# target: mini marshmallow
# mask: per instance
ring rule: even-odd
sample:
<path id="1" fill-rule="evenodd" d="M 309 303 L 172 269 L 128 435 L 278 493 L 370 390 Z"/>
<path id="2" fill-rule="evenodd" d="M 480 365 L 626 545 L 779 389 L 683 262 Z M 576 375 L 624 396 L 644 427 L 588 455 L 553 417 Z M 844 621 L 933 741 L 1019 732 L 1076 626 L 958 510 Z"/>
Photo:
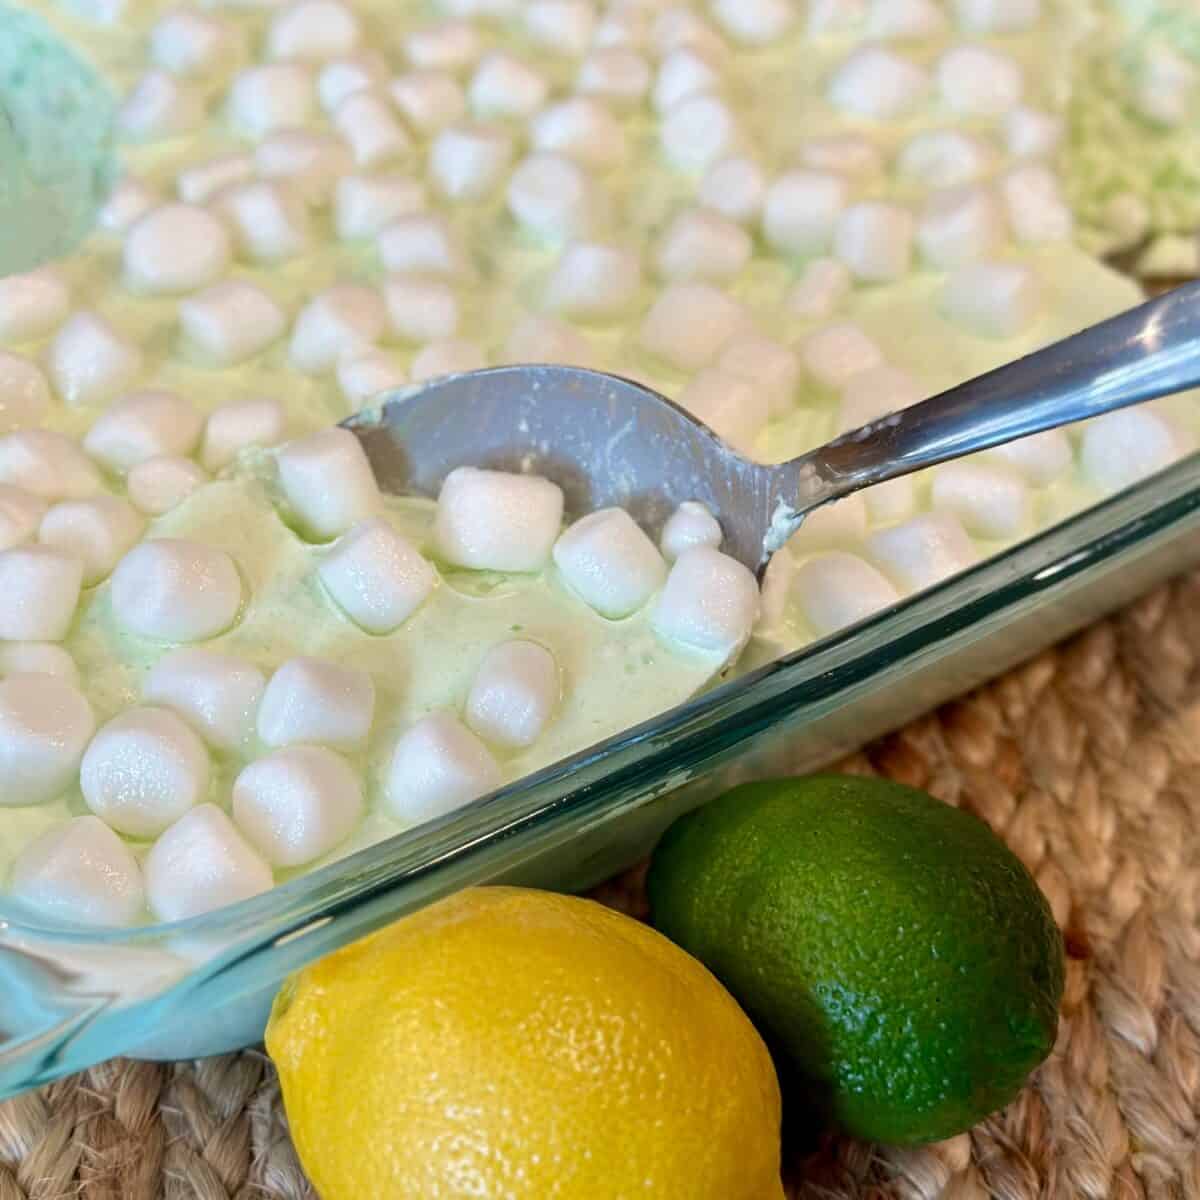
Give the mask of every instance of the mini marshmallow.
<path id="1" fill-rule="evenodd" d="M 903 476 L 865 489 L 862 494 L 866 506 L 868 521 L 871 526 L 889 525 L 905 520 L 914 514 L 917 508 L 916 492 L 912 476 Z"/>
<path id="2" fill-rule="evenodd" d="M 340 360 L 337 367 L 337 379 L 339 388 L 343 396 L 356 410 L 373 397 L 403 385 L 408 380 L 405 372 L 392 355 L 380 350 L 370 350 Z"/>
<path id="3" fill-rule="evenodd" d="M 702 545 L 718 550 L 724 537 L 720 525 L 705 505 L 694 501 L 684 501 L 664 524 L 660 537 L 660 548 L 665 559 L 672 563 L 688 550 Z"/>
<path id="4" fill-rule="evenodd" d="M 1062 196 L 1057 177 L 1052 169 L 1041 164 L 1030 163 L 1013 168 L 1002 179 L 1000 185 L 1009 220 L 1015 237 L 1021 242 L 1036 243 L 1067 240 L 1071 235 L 1073 227 L 1073 216 Z"/>
<path id="5" fill-rule="evenodd" d="M 845 34 L 862 26 L 865 21 L 867 0 L 809 0 L 806 30 L 810 35 Z"/>
<path id="6" fill-rule="evenodd" d="M 126 176 L 115 184 L 97 215 L 97 227 L 113 234 L 123 234 L 137 220 L 157 204 L 158 200 L 157 194 L 140 181 Z"/>
<path id="7" fill-rule="evenodd" d="M 613 3 L 596 24 L 592 38 L 592 45 L 597 48 L 629 47 L 638 48 L 645 46 L 647 31 L 646 13 L 639 10 L 635 1 L 631 4 Z"/>
<path id="8" fill-rule="evenodd" d="M 100 473 L 75 440 L 63 434 L 40 430 L 20 430 L 0 436 L 0 482 L 19 488 L 46 501 L 81 498 L 93 495 L 102 490 L 103 484 Z"/>
<path id="9" fill-rule="evenodd" d="M 231 255 L 230 237 L 221 222 L 205 209 L 186 204 L 166 204 L 149 212 L 131 228 L 124 243 L 123 258 L 125 280 L 131 288 L 149 294 L 167 294 L 191 291 L 210 283 L 222 275 L 228 267 Z"/>
<path id="10" fill-rule="evenodd" d="M 752 46 L 766 46 L 778 40 L 791 28 L 796 18 L 795 8 L 786 0 L 713 0 L 712 7 L 713 15 L 724 30 L 737 41 Z"/>
<path id="11" fill-rule="evenodd" d="M 88 454 L 112 472 L 122 474 L 138 463 L 164 454 L 189 455 L 199 442 L 203 427 L 203 417 L 189 402 L 169 392 L 147 391 L 132 394 L 115 403 L 98 418 L 84 438 L 83 445 Z"/>
<path id="12" fill-rule="evenodd" d="M 1036 274 L 1028 265 L 1010 262 L 988 262 L 968 263 L 956 269 L 945 282 L 939 301 L 939 309 L 950 321 L 982 337 L 1011 338 L 1025 332 L 1038 318 L 1042 301 L 1041 287 Z"/>
<path id="13" fill-rule="evenodd" d="M 236 38 L 232 26 L 226 21 L 210 13 L 186 9 L 175 9 L 162 16 L 150 31 L 150 57 L 157 66 L 181 78 L 202 77 L 220 68 L 236 51 Z"/>
<path id="14" fill-rule="evenodd" d="M 761 167 L 751 159 L 744 157 L 731 157 L 716 162 L 707 171 L 700 183 L 697 194 L 698 202 L 739 223 L 749 224 L 757 220 L 761 212 L 767 188 L 765 175 Z"/>
<path id="15" fill-rule="evenodd" d="M 469 21 L 447 21 L 442 23 L 412 30 L 403 36 L 402 44 L 405 55 L 411 65 L 418 68 L 457 71 L 470 65 L 478 59 L 482 46 L 481 34 Z"/>
<path id="16" fill-rule="evenodd" d="M 548 92 L 548 84 L 542 76 L 519 59 L 503 51 L 493 51 L 480 61 L 468 85 L 467 94 L 471 108 L 478 116 L 486 118 L 528 118 L 544 105 Z"/>
<path id="17" fill-rule="evenodd" d="M 190 459 L 176 456 L 161 456 L 144 461 L 133 467 L 126 477 L 126 489 L 129 500 L 139 511 L 150 516 L 161 515 L 176 507 L 208 481 L 208 476 L 202 468 Z"/>
<path id="18" fill-rule="evenodd" d="M 1002 246 L 1005 235 L 1005 215 L 992 189 L 977 185 L 964 185 L 935 192 L 928 199 L 917 225 L 916 241 L 923 258 L 934 267 L 945 270 L 994 255 Z"/>
<path id="19" fill-rule="evenodd" d="M 437 134 L 430 147 L 428 166 L 430 175 L 439 193 L 446 198 L 459 201 L 484 199 L 492 193 L 511 164 L 514 146 L 513 137 L 500 125 L 472 124 L 451 126 Z"/>
<path id="20" fill-rule="evenodd" d="M 370 675 L 366 672 L 317 658 L 302 656 L 288 660 L 277 669 L 268 682 L 258 709 L 256 724 L 259 740 L 271 747 L 309 743 L 349 749 L 361 746 L 366 742 L 374 715 L 375 691 Z"/>
<path id="21" fill-rule="evenodd" d="M 138 923 L 145 901 L 140 869 L 134 856 L 117 835 L 94 815 L 79 816 L 42 834 L 22 850 L 14 862 L 10 879 L 10 893 L 18 900 L 43 913 L 63 921 L 98 927 L 125 927 Z"/>
<path id="22" fill-rule="evenodd" d="M 87 808 L 118 832 L 137 838 L 155 837 L 203 799 L 208 791 L 210 768 L 208 753 L 200 739 L 176 714 L 162 707 L 138 706 L 123 711 L 100 728 L 85 752 L 80 767 L 80 785 Z"/>
<path id="23" fill-rule="evenodd" d="M 856 374 L 883 365 L 883 355 L 877 346 L 856 323 L 845 322 L 822 327 L 806 337 L 801 346 L 800 353 L 806 371 L 821 386 L 833 389 L 841 388 Z"/>
<path id="24" fill-rule="evenodd" d="M 389 224 L 378 237 L 379 254 L 386 270 L 399 273 L 414 273 L 458 279 L 468 272 L 466 252 L 444 216 L 437 214 L 414 213 Z"/>
<path id="25" fill-rule="evenodd" d="M 910 406 L 925 397 L 924 390 L 916 379 L 904 370 L 886 365 L 877 366 L 855 373 L 846 380 L 842 391 L 841 404 L 837 429 L 839 434 L 858 429 L 885 416 Z"/>
<path id="26" fill-rule="evenodd" d="M 439 555 L 448 563 L 470 569 L 513 572 L 538 572 L 547 564 L 562 525 L 563 495 L 558 486 L 542 477 L 463 467 L 449 473 L 440 491 L 432 536 Z"/>
<path id="27" fill-rule="evenodd" d="M 971 460 L 946 464 L 934 471 L 931 492 L 931 507 L 936 511 L 946 511 L 955 515 L 969 534 L 978 538 L 999 540 L 1016 538 L 1028 529 L 1032 518 L 1032 502 L 1028 485 L 1022 476 L 1004 465 Z"/>
<path id="28" fill-rule="evenodd" d="M 636 252 L 621 247 L 593 242 L 574 242 L 566 247 L 557 261 L 547 283 L 544 298 L 547 307 L 558 313 L 582 320 L 612 318 L 626 311 L 637 297 L 642 283 L 641 265 Z"/>
<path id="29" fill-rule="evenodd" d="M 424 718 L 409 728 L 397 741 L 388 764 L 383 799 L 391 817 L 409 823 L 421 823 L 449 813 L 499 787 L 503 779 L 501 769 L 483 743 L 451 713 L 439 712 Z"/>
<path id="30" fill-rule="evenodd" d="M 343 140 L 335 135 L 304 130 L 281 130 L 266 137 L 254 148 L 254 162 L 259 176 L 265 180 L 285 181 L 308 205 L 318 206 L 326 203 L 338 182 L 352 167 L 352 155 Z"/>
<path id="31" fill-rule="evenodd" d="M 53 800 L 74 783 L 82 757 L 95 728 L 94 714 L 86 698 L 74 683 L 45 674 L 14 674 L 0 681 L 0 806 L 8 807 L 41 804 Z"/>
<path id="32" fill-rule="evenodd" d="M 111 577 L 111 606 L 118 625 L 139 637 L 166 642 L 195 642 L 214 637 L 228 629 L 236 621 L 243 597 L 241 579 L 233 559 L 223 550 L 207 544 L 177 539 L 155 539 L 138 544 L 121 559 Z"/>
<path id="33" fill-rule="evenodd" d="M 915 135 L 900 149 L 896 162 L 898 173 L 907 180 L 932 188 L 948 188 L 979 181 L 992 170 L 996 157 L 994 149 L 981 138 L 961 130 L 942 129 L 924 131 Z"/>
<path id="34" fill-rule="evenodd" d="M 0 639 L 16 641 L 37 641 L 58 642 L 65 638 L 73 620 L 82 585 L 83 565 L 79 559 L 49 546 L 29 545 L 16 547 L 0 552 L 0 592 L 5 601 L 0 611 Z"/>
<path id="35" fill-rule="evenodd" d="M 143 682 L 142 697 L 146 703 L 172 710 L 201 735 L 208 744 L 219 751 L 234 752 L 243 750 L 253 728 L 254 719 L 266 685 L 266 678 L 258 667 L 235 656 L 210 650 L 186 648 L 169 652 L 155 663 Z"/>
<path id="36" fill-rule="evenodd" d="M 806 170 L 792 170 L 780 175 L 767 189 L 763 204 L 762 227 L 765 240 L 775 250 L 806 257 L 822 253 L 828 248 L 838 219 L 848 200 L 848 185 L 844 178 L 836 174 Z"/>
<path id="37" fill-rule="evenodd" d="M 1009 153 L 1015 158 L 1035 158 L 1050 157 L 1058 148 L 1064 135 L 1064 123 L 1061 117 L 1023 105 L 1018 105 L 1005 114 L 1003 125 L 1006 143 Z"/>
<path id="38" fill-rule="evenodd" d="M 467 339 L 451 338 L 428 343 L 414 357 L 410 366 L 410 376 L 413 383 L 419 383 L 435 378 L 477 370 L 487 366 L 487 357 L 483 348 L 476 342 Z"/>
<path id="39" fill-rule="evenodd" d="M 690 649 L 720 656 L 723 662 L 733 661 L 749 640 L 759 610 L 759 591 L 752 573 L 738 561 L 706 545 L 684 551 L 672 567 L 665 585 L 651 613 L 651 624 L 657 634 L 668 643 L 678 643 Z"/>
<path id="40" fill-rule="evenodd" d="M 100 495 L 89 499 L 62 501 L 50 507 L 41 520 L 38 533 L 39 541 L 76 558 L 83 564 L 83 585 L 90 587 L 107 577 L 120 559 L 139 540 L 144 528 L 144 521 L 127 501 L 111 495 Z"/>
<path id="41" fill-rule="evenodd" d="M 1172 422 L 1152 409 L 1143 406 L 1106 414 L 1084 423 L 1080 454 L 1080 463 L 1083 476 L 1091 484 L 1106 494 L 1121 490 L 1170 465 L 1191 448 L 1188 440 Z"/>
<path id="42" fill-rule="evenodd" d="M 387 69 L 383 57 L 372 52 L 337 58 L 327 62 L 322 67 L 317 78 L 317 92 L 320 105 L 326 114 L 332 113 L 344 98 L 355 92 L 382 88 L 386 84 Z"/>
<path id="43" fill-rule="evenodd" d="M 736 223 L 704 209 L 688 209 L 678 214 L 659 239 L 655 252 L 656 269 L 661 277 L 674 280 L 709 280 L 715 282 L 728 282 L 741 272 L 751 258 L 752 244 L 750 236 Z"/>
<path id="44" fill-rule="evenodd" d="M 20 356 L 0 351 L 0 433 L 19 428 L 39 425 L 51 403 L 50 385 L 41 369 L 34 363 Z"/>
<path id="45" fill-rule="evenodd" d="M 950 512 L 935 512 L 920 515 L 894 527 L 873 533 L 867 540 L 867 556 L 905 592 L 915 592 L 931 586 L 971 566 L 977 559 L 977 553 L 959 519 Z"/>
<path id="46" fill-rule="evenodd" d="M 525 32 L 531 42 L 545 49 L 570 57 L 579 57 L 587 50 L 595 22 L 595 10 L 589 0 L 533 0 L 524 6 L 524 20 Z"/>
<path id="47" fill-rule="evenodd" d="M 240 153 L 233 153 L 219 156 L 206 162 L 185 169 L 176 176 L 176 191 L 181 201 L 188 205 L 201 205 L 222 189 L 251 179 L 255 172 L 255 161 L 252 155 Z"/>
<path id="48" fill-rule="evenodd" d="M 218 198 L 217 206 L 231 226 L 239 254 L 250 262 L 273 264 L 287 260 L 305 252 L 311 239 L 309 216 L 301 195 L 276 183 L 259 180 L 231 188 Z"/>
<path id="49" fill-rule="evenodd" d="M 459 303 L 454 289 L 444 281 L 416 276 L 394 276 L 385 282 L 383 292 L 393 332 L 403 340 L 419 343 L 452 337 L 457 331 L 460 317 Z"/>
<path id="50" fill-rule="evenodd" d="M 756 334 L 734 339 L 724 348 L 717 365 L 721 370 L 749 381 L 765 402 L 768 417 L 783 416 L 792 409 L 801 373 L 801 364 L 797 353 L 786 346 Z"/>
<path id="51" fill-rule="evenodd" d="M 232 463 L 242 450 L 252 447 L 273 447 L 284 439 L 287 421 L 286 410 L 280 401 L 269 398 L 254 398 L 226 403 L 210 413 L 205 424 L 200 459 L 206 471 L 215 472 Z"/>
<path id="52" fill-rule="evenodd" d="M 351 53 L 356 49 L 361 37 L 361 28 L 358 18 L 352 10 L 337 0 L 297 0 L 278 12 L 267 29 L 265 48 L 267 57 L 278 60 L 294 60 L 320 62 Z"/>
<path id="53" fill-rule="evenodd" d="M 251 283 L 239 279 L 223 281 L 183 300 L 179 307 L 180 326 L 186 338 L 215 366 L 233 366 L 259 354 L 283 335 L 287 322 L 286 314 L 269 294 Z"/>
<path id="54" fill-rule="evenodd" d="M 1195 65 L 1164 41 L 1158 40 L 1141 53 L 1132 95 L 1133 105 L 1139 114 L 1148 121 L 1169 128 L 1179 127 L 1187 123 L 1193 112 L 1200 74 Z"/>
<path id="55" fill-rule="evenodd" d="M 421 212 L 425 204 L 425 188 L 420 181 L 403 175 L 345 175 L 337 181 L 334 196 L 334 222 L 338 237 L 344 240 L 375 237 L 390 224 L 400 218 Z"/>
<path id="56" fill-rule="evenodd" d="M 428 597 L 437 583 L 437 572 L 411 543 L 382 518 L 371 518 L 353 526 L 321 561 L 316 571 L 327 592 L 348 618 L 369 634 L 389 634 L 406 621 Z"/>
<path id="57" fill-rule="evenodd" d="M 621 110 L 635 109 L 650 88 L 652 70 L 643 56 L 628 48 L 613 47 L 593 50 L 580 65 L 576 82 L 577 91 L 583 95 L 600 97 Z"/>
<path id="58" fill-rule="evenodd" d="M 714 367 L 703 369 L 696 374 L 678 396 L 678 403 L 693 416 L 704 423 L 726 442 L 744 454 L 752 455 L 755 441 L 768 420 L 768 401 L 764 392 L 743 376 L 735 375 Z"/>
<path id="59" fill-rule="evenodd" d="M 147 902 L 158 921 L 170 922 L 188 919 L 253 897 L 272 888 L 274 881 L 270 866 L 244 840 L 228 817 L 214 805 L 205 803 L 186 813 L 155 842 L 145 859 L 143 869 Z"/>
<path id="60" fill-rule="evenodd" d="M 798 317 L 807 320 L 819 320 L 829 318 L 850 294 L 852 282 L 849 270 L 842 262 L 833 258 L 817 258 L 808 262 L 803 269 L 799 278 L 787 293 L 786 306 L 788 311 Z"/>
<path id="61" fill-rule="evenodd" d="M 729 48 L 712 27 L 707 24 L 699 14 L 683 4 L 670 6 L 656 15 L 650 34 L 652 44 L 661 57 L 676 49 L 686 46 L 697 47 L 712 55 L 725 56 Z"/>
<path id="62" fill-rule="evenodd" d="M 314 297 L 299 313 L 293 326 L 289 348 L 289 360 L 292 366 L 307 374 L 319 374 L 333 369 L 342 356 L 362 351 L 379 340 L 387 324 L 387 311 L 382 299 L 374 289 L 356 284 L 337 284 Z"/>
<path id="63" fill-rule="evenodd" d="M 1041 16 L 1041 0 L 954 0 L 955 15 L 961 27 L 970 32 L 980 34 L 1002 34 L 1024 32 L 1035 27 Z"/>
<path id="64" fill-rule="evenodd" d="M 595 358 L 591 342 L 565 322 L 549 316 L 532 315 L 522 319 L 514 328 L 506 342 L 504 350 L 505 361 L 513 363 L 555 363 L 580 366 L 589 366 Z"/>
<path id="65" fill-rule="evenodd" d="M 310 122 L 315 110 L 315 89 L 312 74 L 306 66 L 293 63 L 273 63 L 249 67 L 238 74 L 229 90 L 228 105 L 230 120 L 247 136 L 256 141 L 278 130 L 303 127 Z"/>
<path id="66" fill-rule="evenodd" d="M 624 618 L 641 608 L 662 585 L 667 575 L 666 564 L 654 543 L 622 508 L 605 508 L 591 513 L 572 524 L 555 543 L 552 556 L 560 575 L 570 590 L 603 616 L 612 619 Z"/>
<path id="67" fill-rule="evenodd" d="M 942 101 L 959 117 L 1000 118 L 1020 102 L 1024 88 L 1024 80 L 1020 64 L 1008 54 L 982 46 L 961 44 L 946 51 L 933 68 L 936 82 Z"/>
<path id="68" fill-rule="evenodd" d="M 1069 436 L 1062 429 L 1052 429 L 996 447 L 987 453 L 988 457 L 1003 462 L 1018 472 L 1034 487 L 1045 487 L 1059 479 L 1072 466 L 1073 454 Z"/>
<path id="69" fill-rule="evenodd" d="M 49 349 L 48 364 L 57 394 L 70 407 L 101 404 L 129 385 L 143 367 L 143 356 L 137 345 L 123 337 L 102 316 L 86 310 L 75 312 L 58 331 Z"/>
<path id="70" fill-rule="evenodd" d="M 357 91 L 343 99 L 331 116 L 334 125 L 350 147 L 357 166 L 370 168 L 390 163 L 409 157 L 413 150 L 413 140 L 393 114 L 385 100 L 373 92 Z"/>
<path id="71" fill-rule="evenodd" d="M 815 170 L 833 172 L 857 179 L 873 179 L 883 173 L 885 162 L 883 153 L 875 143 L 865 136 L 849 133 L 808 139 L 800 147 L 799 165 Z"/>
<path id="72" fill-rule="evenodd" d="M 665 113 L 659 125 L 659 136 L 663 151 L 670 164 L 679 170 L 700 174 L 736 151 L 740 138 L 736 118 L 726 102 L 718 96 L 706 93 L 685 97 Z"/>
<path id="73" fill-rule="evenodd" d="M 924 70 L 910 59 L 880 46 L 867 45 L 856 50 L 835 70 L 827 86 L 827 98 L 834 107 L 852 116 L 882 120 L 894 120 L 909 115 L 925 100 L 929 89 L 929 79 Z"/>
<path id="74" fill-rule="evenodd" d="M 749 320 L 744 309 L 723 291 L 706 283 L 672 283 L 662 290 L 644 319 L 638 333 L 639 343 L 656 356 L 685 371 L 694 371 L 711 363 L 734 336 L 746 330 Z"/>
<path id="75" fill-rule="evenodd" d="M 297 867 L 328 854 L 348 837 L 362 817 L 364 806 L 363 785 L 350 765 L 336 753 L 319 746 L 295 746 L 267 755 L 244 768 L 233 783 L 232 812 L 238 828 L 273 867 Z"/>
<path id="76" fill-rule="evenodd" d="M 36 535 L 42 518 L 47 508 L 47 502 L 42 498 L 15 486 L 0 483 L 0 550 L 6 550 L 29 541 Z"/>
<path id="77" fill-rule="evenodd" d="M 867 531 L 867 509 L 862 495 L 856 493 L 835 502 L 823 505 L 807 515 L 802 525 L 788 544 L 791 549 L 798 552 L 807 552 L 854 545 L 862 541 Z"/>
<path id="78" fill-rule="evenodd" d="M 601 198 L 585 170 L 572 160 L 561 155 L 537 153 L 527 157 L 514 171 L 506 191 L 508 209 L 516 221 L 537 238 L 552 242 L 587 236 L 601 220 Z"/>
<path id="79" fill-rule="evenodd" d="M 0 278 L 0 342 L 14 343 L 38 338 L 51 332 L 58 327 L 68 314 L 70 306 L 70 290 L 60 277 L 51 271 L 42 269 L 23 274 L 15 274 Z"/>
<path id="80" fill-rule="evenodd" d="M 152 70 L 144 74 L 123 101 L 116 115 L 116 127 L 126 141 L 151 143 L 180 136 L 196 130 L 204 120 L 204 106 L 202 96 L 189 85 L 161 70 Z"/>
<path id="81" fill-rule="evenodd" d="M 36 674 L 53 676 L 78 688 L 80 681 L 79 671 L 70 653 L 58 644 L 42 642 L 8 642 L 0 645 L 0 676 Z"/>
<path id="82" fill-rule="evenodd" d="M 828 636 L 854 624 L 899 601 L 900 595 L 890 581 L 867 561 L 853 554 L 833 551 L 811 559 L 801 565 L 793 577 L 791 591 L 797 598 L 801 613 L 818 637 Z"/>
<path id="83" fill-rule="evenodd" d="M 945 31 L 947 23 L 944 13 L 934 0 L 871 0 L 867 16 L 866 32 L 869 37 L 883 39 L 918 39 L 936 37 Z"/>
<path id="84" fill-rule="evenodd" d="M 534 118 L 529 127 L 532 147 L 537 151 L 561 154 L 574 160 L 583 167 L 600 171 L 607 170 L 623 162 L 626 154 L 625 132 L 617 118 L 601 103 L 591 98 L 575 96 L 548 106 Z"/>
<path id="85" fill-rule="evenodd" d="M 338 536 L 359 520 L 374 515 L 380 504 L 379 490 L 369 462 L 357 437 L 345 428 L 330 428 L 285 444 L 276 454 L 280 486 L 291 510 L 307 535 L 318 541 Z"/>
<path id="86" fill-rule="evenodd" d="M 553 654 L 538 643 L 518 639 L 502 643 L 489 650 L 482 660 L 470 688 L 464 710 L 465 722 L 473 732 L 486 741 L 510 749 L 525 749 L 535 743 L 550 720 L 561 696 L 561 685 L 558 666 Z"/>
<path id="87" fill-rule="evenodd" d="M 836 256 L 845 263 L 855 277 L 866 282 L 894 282 L 907 274 L 911 267 L 914 221 L 911 213 L 901 206 L 879 201 L 864 201 L 850 206 L 839 216 L 834 234 L 833 246 Z"/>
<path id="88" fill-rule="evenodd" d="M 419 71 L 401 75 L 390 83 L 389 92 L 393 101 L 411 127 L 425 136 L 434 134 L 462 118 L 467 110 L 466 94 L 460 84 L 450 75 L 441 72 Z"/>

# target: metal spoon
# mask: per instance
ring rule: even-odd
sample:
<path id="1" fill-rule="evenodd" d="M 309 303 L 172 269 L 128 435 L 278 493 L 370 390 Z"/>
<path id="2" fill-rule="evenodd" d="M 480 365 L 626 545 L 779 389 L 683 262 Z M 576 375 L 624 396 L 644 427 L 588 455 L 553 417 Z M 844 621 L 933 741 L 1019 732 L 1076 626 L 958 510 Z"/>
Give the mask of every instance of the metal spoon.
<path id="1" fill-rule="evenodd" d="M 463 464 L 544 475 L 563 487 L 568 512 L 576 515 L 609 505 L 623 506 L 653 534 L 683 500 L 701 501 L 717 516 L 724 534 L 723 549 L 760 575 L 772 556 L 799 527 L 809 512 L 855 491 L 1013 440 L 1200 385 L 1200 283 L 1190 283 L 1058 343 L 847 434 L 792 461 L 770 466 L 750 461 L 722 442 L 715 433 L 663 396 L 631 380 L 579 368 L 546 365 L 508 366 L 441 378 L 419 388 L 386 393 L 377 412 L 354 416 L 344 423 L 360 437 L 385 492 L 435 496 L 449 471 Z"/>

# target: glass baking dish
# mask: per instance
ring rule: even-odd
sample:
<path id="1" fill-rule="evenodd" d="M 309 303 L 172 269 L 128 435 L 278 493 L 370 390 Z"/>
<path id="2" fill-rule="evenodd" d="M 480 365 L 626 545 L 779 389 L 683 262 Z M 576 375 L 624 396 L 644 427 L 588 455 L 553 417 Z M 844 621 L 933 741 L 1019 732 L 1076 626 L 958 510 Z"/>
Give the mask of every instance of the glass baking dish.
<path id="1" fill-rule="evenodd" d="M 682 706 L 495 793 L 443 819 L 409 831 L 244 903 L 176 924 L 105 933 L 54 928 L 0 901 L 0 1095 L 6 1095 L 113 1056 L 192 1057 L 247 1045 L 259 1038 L 273 992 L 287 972 L 463 885 L 501 879 L 576 889 L 591 885 L 644 855 L 673 818 L 735 782 L 773 772 L 811 770 L 1001 671 L 1200 559 L 1200 454 L 1177 465 L 940 585 L 850 629 L 722 685 Z"/>

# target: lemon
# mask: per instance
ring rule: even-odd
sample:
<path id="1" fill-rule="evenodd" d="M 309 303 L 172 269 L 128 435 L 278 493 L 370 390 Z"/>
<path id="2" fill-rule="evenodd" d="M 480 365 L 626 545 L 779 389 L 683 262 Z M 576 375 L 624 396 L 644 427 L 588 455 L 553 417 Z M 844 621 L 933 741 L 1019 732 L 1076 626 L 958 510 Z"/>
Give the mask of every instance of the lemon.
<path id="1" fill-rule="evenodd" d="M 654 1200 L 781 1200 L 778 1085 L 767 1050 L 745 1015 L 704 967 L 650 928 L 591 901 L 517 888 L 489 887 L 460 892 L 310 966 L 287 982 L 276 1000 L 265 1041 L 277 1066 L 296 1150 L 323 1200 L 427 1200 L 485 1196 L 497 1200 Z"/>

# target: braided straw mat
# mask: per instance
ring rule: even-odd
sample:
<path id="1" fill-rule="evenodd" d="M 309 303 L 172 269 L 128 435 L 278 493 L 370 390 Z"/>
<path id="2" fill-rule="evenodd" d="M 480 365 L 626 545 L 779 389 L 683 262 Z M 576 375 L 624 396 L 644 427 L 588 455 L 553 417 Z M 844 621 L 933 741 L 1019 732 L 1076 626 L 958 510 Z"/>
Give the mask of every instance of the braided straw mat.
<path id="1" fill-rule="evenodd" d="M 791 1196 L 808 1200 L 929 1200 L 1200 1197 L 1200 720 L 1200 572 L 1151 594 L 1123 613 L 853 757 L 843 769 L 884 774 L 927 789 L 984 817 L 1034 871 L 1065 933 L 1069 958 L 1060 1032 L 1054 1053 L 1014 1104 L 967 1134 L 935 1146 L 903 1151 L 832 1139 L 808 1157 L 784 1153 Z M 171 1066 L 117 1060 L 0 1105 L 0 1200 L 153 1200 L 299 1200 L 313 1197 L 290 1145 L 273 1070 L 260 1050 Z M 599 899 L 641 914 L 641 879 L 636 870 L 598 890 Z"/>

